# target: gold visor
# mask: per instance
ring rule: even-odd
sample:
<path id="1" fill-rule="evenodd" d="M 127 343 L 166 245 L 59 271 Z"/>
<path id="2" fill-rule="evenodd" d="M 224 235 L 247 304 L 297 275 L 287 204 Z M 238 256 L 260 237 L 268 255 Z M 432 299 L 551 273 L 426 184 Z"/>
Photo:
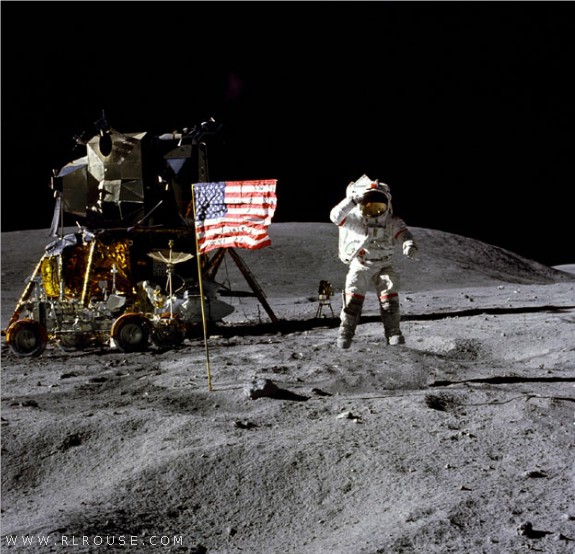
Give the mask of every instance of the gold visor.
<path id="1" fill-rule="evenodd" d="M 387 209 L 387 204 L 383 202 L 369 202 L 361 205 L 361 210 L 363 214 L 368 217 L 377 217 L 383 214 Z"/>

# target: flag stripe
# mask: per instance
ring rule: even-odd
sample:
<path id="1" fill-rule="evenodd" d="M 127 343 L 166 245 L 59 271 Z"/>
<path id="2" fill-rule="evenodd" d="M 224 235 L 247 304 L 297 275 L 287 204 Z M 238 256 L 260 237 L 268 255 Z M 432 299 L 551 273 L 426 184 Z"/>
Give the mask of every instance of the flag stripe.
<path id="1" fill-rule="evenodd" d="M 277 205 L 276 188 L 277 180 L 262 180 L 258 181 L 234 181 L 194 184 L 194 199 L 196 206 L 196 231 L 200 253 L 205 253 L 216 248 L 229 247 L 256 249 L 270 245 L 271 241 L 267 233 L 267 229 L 272 220 Z"/>

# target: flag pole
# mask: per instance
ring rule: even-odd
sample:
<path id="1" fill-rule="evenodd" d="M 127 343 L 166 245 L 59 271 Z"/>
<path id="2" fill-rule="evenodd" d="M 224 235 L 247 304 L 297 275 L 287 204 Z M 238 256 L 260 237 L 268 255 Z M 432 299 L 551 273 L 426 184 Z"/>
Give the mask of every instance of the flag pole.
<path id="1" fill-rule="evenodd" d="M 196 216 L 195 191 L 195 185 L 192 183 L 192 202 L 194 226 L 195 243 L 198 271 L 198 277 L 200 296 L 202 320 L 203 326 L 204 344 L 206 359 L 208 386 L 208 390 L 212 391 L 210 364 L 208 343 L 207 338 L 207 327 L 205 311 L 204 296 L 203 289 L 202 268 L 196 224 Z"/>

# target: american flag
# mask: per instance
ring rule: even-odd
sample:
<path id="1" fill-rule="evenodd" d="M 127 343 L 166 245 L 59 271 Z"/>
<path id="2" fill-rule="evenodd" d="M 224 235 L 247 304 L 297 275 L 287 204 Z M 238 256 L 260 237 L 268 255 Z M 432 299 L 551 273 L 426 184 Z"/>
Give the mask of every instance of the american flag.
<path id="1" fill-rule="evenodd" d="M 233 247 L 251 249 L 258 249 L 272 244 L 266 229 L 270 224 L 277 205 L 276 188 L 277 180 L 254 180 L 250 181 L 235 181 L 200 183 L 194 185 L 195 217 L 196 231 L 200 253 L 205 253 L 218 248 Z"/>

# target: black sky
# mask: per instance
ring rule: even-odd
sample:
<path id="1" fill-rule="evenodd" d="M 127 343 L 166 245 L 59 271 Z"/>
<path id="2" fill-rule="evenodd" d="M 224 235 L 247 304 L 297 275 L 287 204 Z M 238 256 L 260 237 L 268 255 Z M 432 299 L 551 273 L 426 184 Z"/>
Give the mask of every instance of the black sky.
<path id="1" fill-rule="evenodd" d="M 342 198 L 346 184 L 366 173 L 391 185 L 395 209 L 409 225 L 453 232 L 494 244 L 549 265 L 574 262 L 572 203 L 575 107 L 573 72 L 575 65 L 575 17 L 569 2 L 2 2 L 2 231 L 48 227 L 52 218 L 51 171 L 78 157 L 73 137 L 91 129 L 103 110 L 116 131 L 164 133 L 213 118 L 225 126 L 221 138 L 209 148 L 212 179 L 278 178 L 278 208 L 274 221 L 328 221 L 329 209 Z"/>

